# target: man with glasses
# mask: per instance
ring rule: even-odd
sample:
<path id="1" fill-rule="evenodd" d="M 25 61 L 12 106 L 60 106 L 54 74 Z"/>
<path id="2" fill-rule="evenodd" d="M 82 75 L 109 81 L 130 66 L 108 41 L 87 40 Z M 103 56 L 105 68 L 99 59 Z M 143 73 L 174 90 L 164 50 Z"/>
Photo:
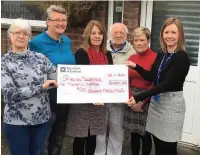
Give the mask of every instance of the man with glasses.
<path id="1" fill-rule="evenodd" d="M 47 10 L 47 18 L 46 22 L 47 26 L 47 30 L 45 30 L 40 34 L 32 39 L 29 44 L 30 48 L 30 50 L 39 52 L 47 56 L 53 64 L 57 66 L 57 64 L 75 64 L 75 60 L 74 56 L 72 52 L 71 44 L 71 40 L 66 36 L 63 33 L 65 32 L 67 25 L 67 16 L 66 11 L 63 7 L 54 5 L 51 5 Z M 57 104 L 57 91 L 56 89 L 53 89 L 49 90 L 50 101 L 53 119 L 52 124 L 52 128 L 48 141 L 49 142 L 48 147 L 48 155 L 60 155 L 61 150 L 64 136 L 65 134 L 66 120 L 67 122 L 68 112 L 69 106 L 66 104 Z"/>

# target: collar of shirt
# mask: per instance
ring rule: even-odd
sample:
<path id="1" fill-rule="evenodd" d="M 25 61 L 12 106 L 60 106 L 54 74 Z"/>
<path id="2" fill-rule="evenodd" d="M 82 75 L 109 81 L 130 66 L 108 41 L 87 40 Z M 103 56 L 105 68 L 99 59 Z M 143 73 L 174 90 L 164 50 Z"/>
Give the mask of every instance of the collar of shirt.
<path id="1" fill-rule="evenodd" d="M 8 51 L 8 53 L 10 56 L 19 57 L 26 57 L 30 55 L 30 52 L 29 47 L 28 49 L 22 52 L 18 52 L 16 53 L 11 50 L 13 49 L 9 49 Z"/>
<path id="2" fill-rule="evenodd" d="M 44 36 L 53 42 L 57 42 L 62 43 L 64 42 L 63 35 L 62 33 L 60 40 L 56 40 L 54 39 L 46 33 L 47 28 L 46 30 L 45 28 L 45 30 L 42 31 L 44 32 L 42 32 Z"/>
<path id="3" fill-rule="evenodd" d="M 119 49 L 116 50 L 113 45 L 110 39 L 110 46 L 112 50 L 112 52 L 117 53 L 117 52 L 122 50 L 125 46 L 126 45 L 126 41 L 124 41 L 124 42 Z"/>

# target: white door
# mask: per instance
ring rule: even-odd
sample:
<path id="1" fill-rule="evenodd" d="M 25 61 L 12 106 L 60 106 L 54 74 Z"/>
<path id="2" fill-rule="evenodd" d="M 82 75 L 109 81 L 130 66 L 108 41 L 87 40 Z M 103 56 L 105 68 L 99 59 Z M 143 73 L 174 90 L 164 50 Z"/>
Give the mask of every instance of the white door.
<path id="1" fill-rule="evenodd" d="M 146 2 L 142 2 L 141 9 L 141 26 L 145 26 L 149 28 L 152 33 L 151 44 L 151 48 L 158 52 L 159 44 L 159 33 L 164 20 L 171 16 L 178 17 L 183 23 L 186 41 L 186 50 L 190 58 L 191 64 L 188 76 L 187 75 L 186 81 L 184 85 L 184 95 L 186 102 L 186 112 L 183 131 L 182 141 L 188 143 L 196 145 L 200 145 L 200 94 L 200 51 L 200 21 L 200 2 L 190 1 L 187 2 L 183 1 L 148 1 Z"/>
<path id="2" fill-rule="evenodd" d="M 199 72 L 200 68 L 199 65 L 197 66 L 190 66 L 190 69 L 184 85 L 184 95 L 186 103 L 186 111 L 184 124 L 182 140 L 184 142 L 191 143 L 196 145 L 200 145 L 200 140 L 199 142 L 200 136 L 200 126 L 198 116 L 200 112 L 200 104 L 199 106 L 200 101 L 198 98 L 198 96 L 200 92 L 199 86 L 200 76 L 199 77 L 200 70 Z"/>

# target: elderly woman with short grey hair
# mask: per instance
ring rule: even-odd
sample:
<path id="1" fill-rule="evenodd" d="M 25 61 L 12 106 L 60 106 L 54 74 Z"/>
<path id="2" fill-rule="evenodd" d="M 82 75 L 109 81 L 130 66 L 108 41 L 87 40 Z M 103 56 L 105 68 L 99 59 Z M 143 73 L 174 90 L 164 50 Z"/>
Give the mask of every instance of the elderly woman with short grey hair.
<path id="1" fill-rule="evenodd" d="M 31 35 L 31 27 L 26 20 L 20 19 L 15 19 L 8 29 L 8 35 L 11 43 L 11 47 L 8 51 L 1 59 L 1 88 L 3 93 L 5 105 L 3 123 L 3 129 L 5 133 L 9 148 L 12 155 L 40 155 L 43 151 L 44 146 L 46 137 L 50 126 L 49 119 L 50 121 L 51 114 L 47 90 L 52 88 L 57 87 L 56 76 L 56 69 L 48 59 L 48 58 L 43 55 L 29 50 L 27 46 Z"/>

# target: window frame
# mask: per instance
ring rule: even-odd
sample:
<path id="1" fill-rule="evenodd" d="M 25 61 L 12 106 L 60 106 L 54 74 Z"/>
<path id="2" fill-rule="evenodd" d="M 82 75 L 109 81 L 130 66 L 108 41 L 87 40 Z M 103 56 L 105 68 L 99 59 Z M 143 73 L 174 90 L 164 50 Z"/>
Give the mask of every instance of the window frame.
<path id="1" fill-rule="evenodd" d="M 28 21 L 31 26 L 35 27 L 39 27 L 43 28 L 48 27 L 46 25 L 46 21 L 38 20 L 30 20 L 24 19 Z M 9 25 L 16 19 L 6 18 L 1 18 L 1 24 L 9 24 Z"/>
<path id="2" fill-rule="evenodd" d="M 47 27 L 46 22 L 45 20 L 32 20 L 26 19 L 24 20 L 28 21 L 31 27 L 33 26 L 34 27 L 44 28 Z M 6 25 L 10 25 L 13 21 L 14 20 L 17 18 L 1 18 L 1 24 Z"/>
<path id="3" fill-rule="evenodd" d="M 108 38 L 110 38 L 111 35 L 109 31 L 110 31 L 110 27 L 113 23 L 113 19 L 114 7 L 114 1 L 109 1 L 108 6 L 108 18 L 109 16 L 108 20 L 107 33 Z"/>
<path id="4" fill-rule="evenodd" d="M 114 1 L 109 1 L 108 4 L 108 15 L 109 19 L 108 17 L 107 33 L 108 38 L 112 37 L 111 36 L 110 31 L 110 26 L 113 24 L 114 20 L 113 16 L 114 14 Z M 121 21 L 123 22 L 124 7 L 124 0 L 122 0 L 122 17 Z"/>
<path id="5" fill-rule="evenodd" d="M 150 31 L 151 33 L 152 27 L 152 23 L 153 7 L 153 1 L 141 1 L 141 6 L 140 21 L 140 26 L 145 27 L 147 27 Z M 149 47 L 151 47 L 151 43 L 150 41 Z"/>

